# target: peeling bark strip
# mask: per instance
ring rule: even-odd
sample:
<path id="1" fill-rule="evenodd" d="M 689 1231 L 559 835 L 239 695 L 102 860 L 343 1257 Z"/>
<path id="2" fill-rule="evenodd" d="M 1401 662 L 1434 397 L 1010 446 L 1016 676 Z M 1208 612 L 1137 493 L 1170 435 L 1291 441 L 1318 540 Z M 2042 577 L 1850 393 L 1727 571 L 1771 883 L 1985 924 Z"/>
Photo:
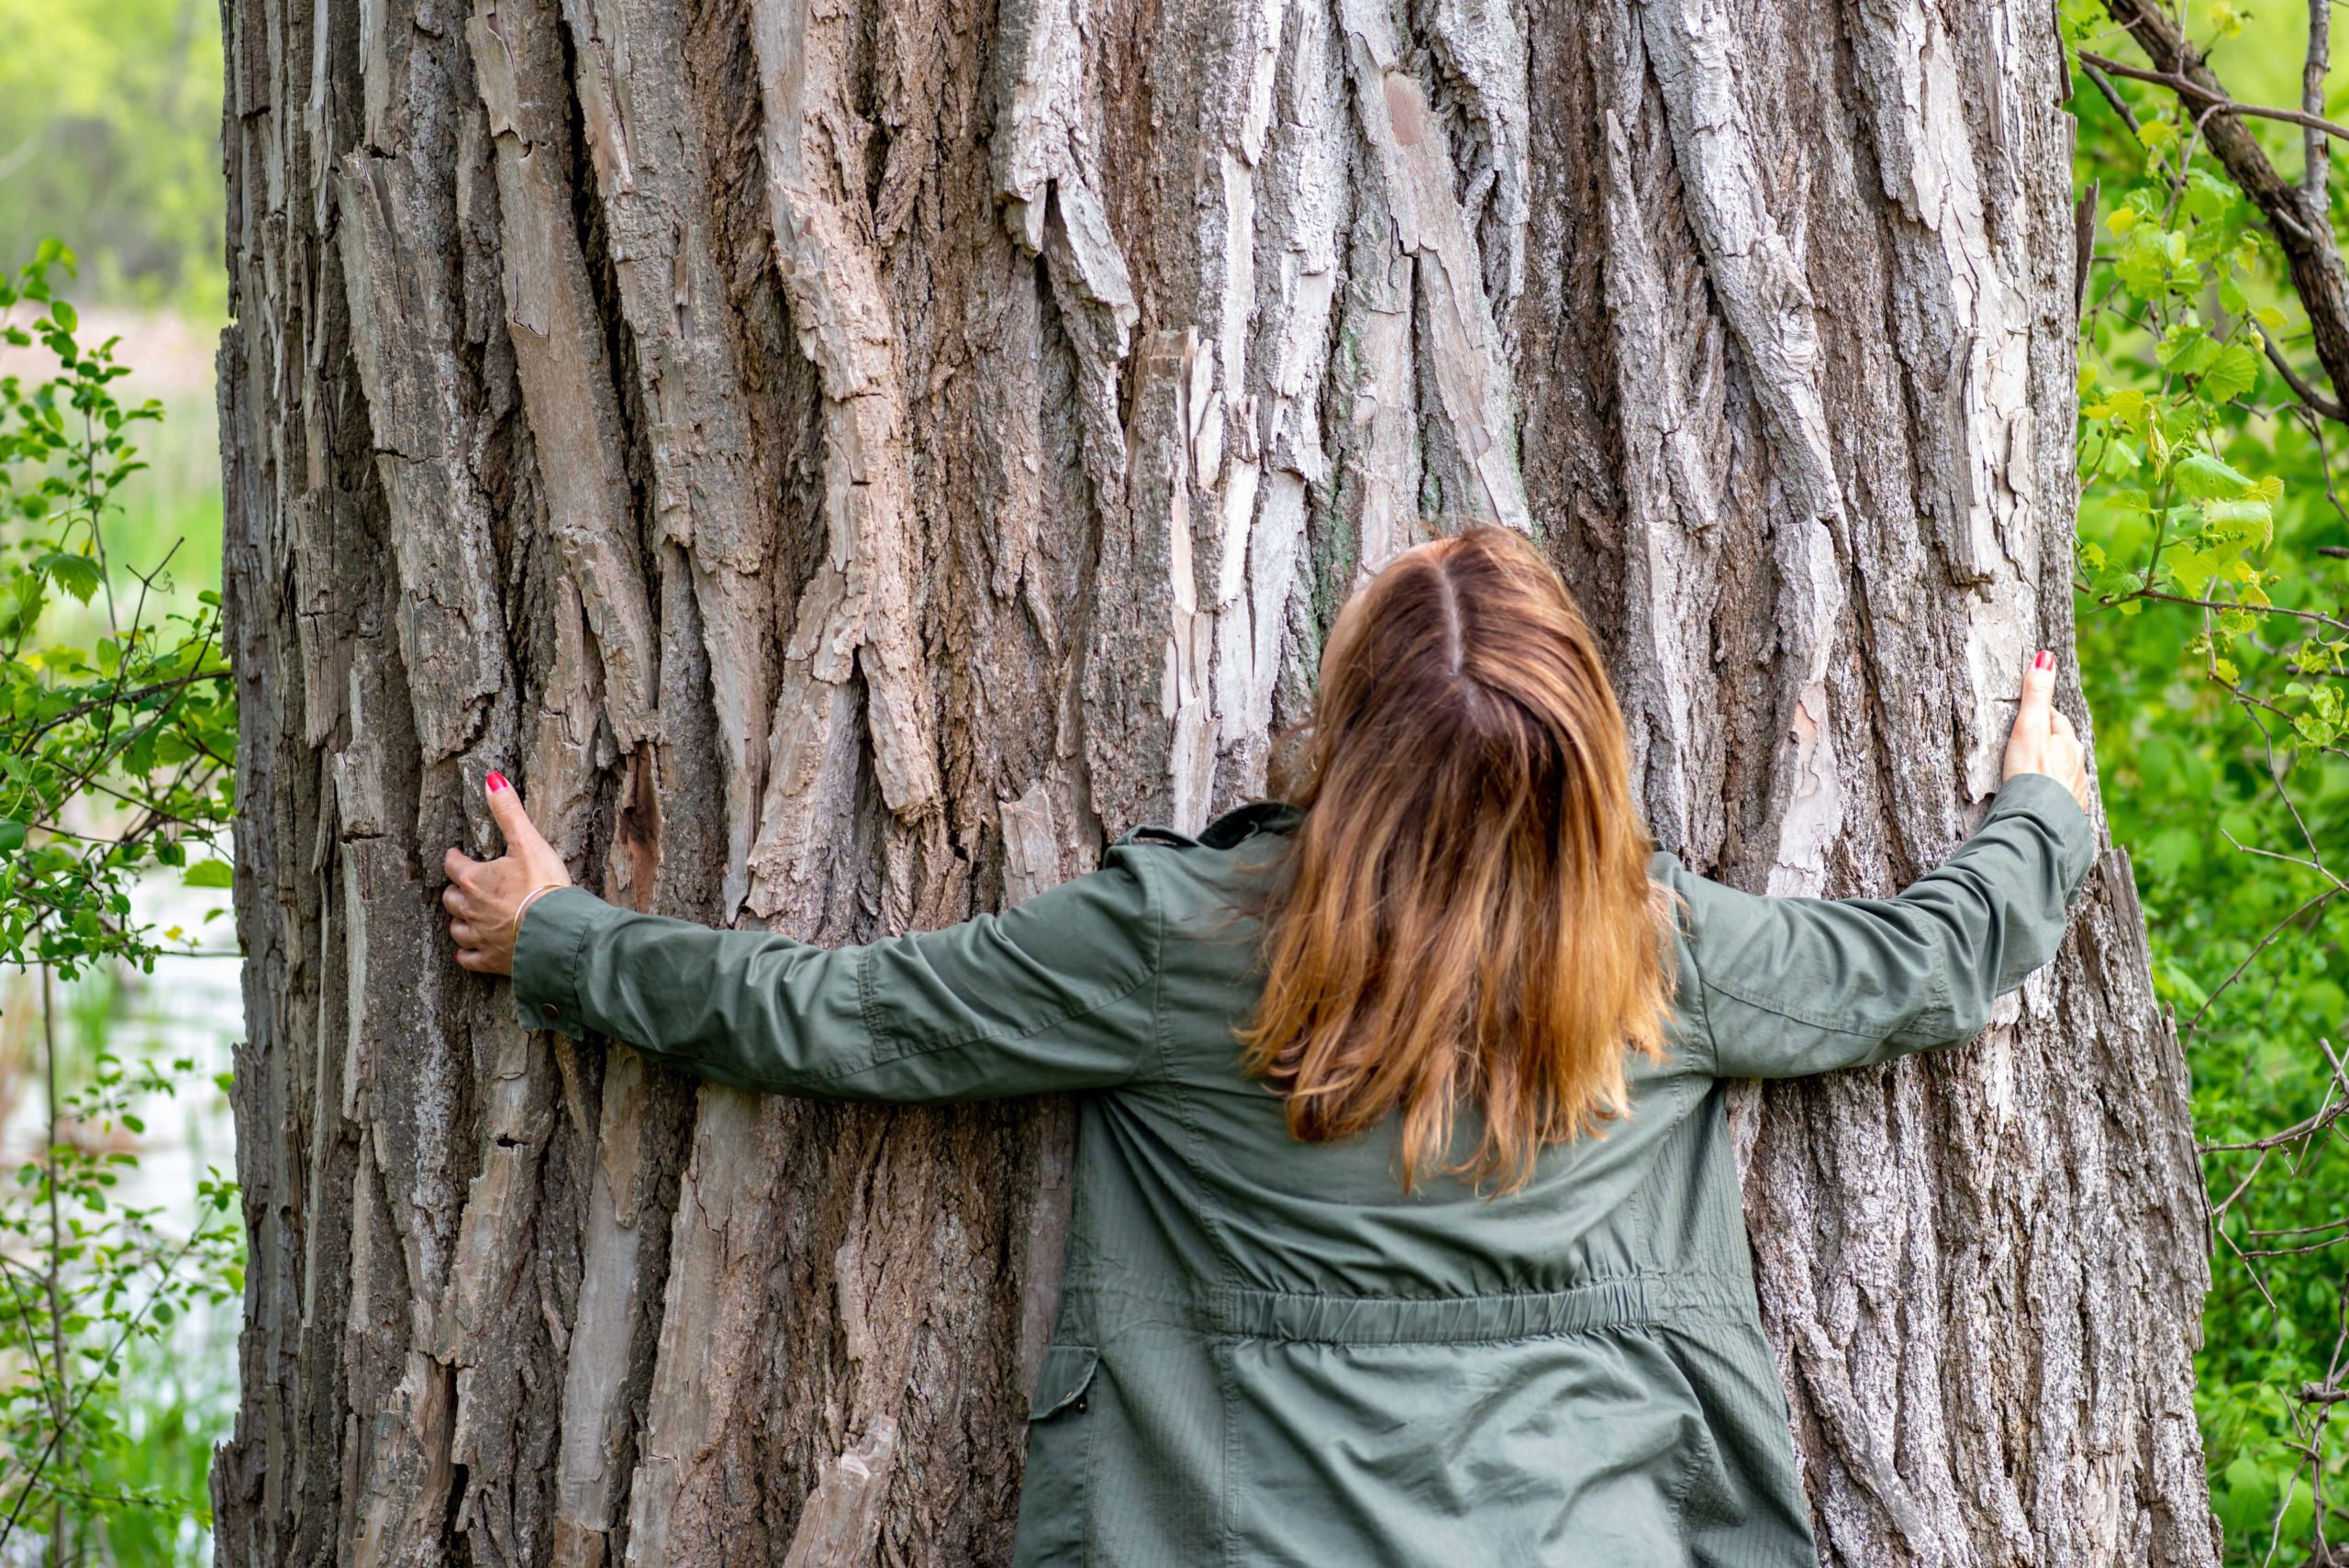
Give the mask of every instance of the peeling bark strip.
<path id="1" fill-rule="evenodd" d="M 781 686 L 761 837 L 752 857 L 760 886 L 751 903 L 760 915 L 777 915 L 791 902 L 774 884 L 805 883 L 810 857 L 852 803 L 819 786 L 828 764 L 859 742 L 844 731 L 845 704 L 814 687 L 841 688 L 861 673 L 866 695 L 864 735 L 881 799 L 899 818 L 917 821 L 935 809 L 941 791 L 931 708 L 916 628 L 915 524 L 906 392 L 863 172 L 853 160 L 863 142 L 848 77 L 857 41 L 840 11 L 812 26 L 807 0 L 750 0 L 766 136 L 763 149 L 781 282 L 801 349 L 818 373 L 824 409 L 825 551 L 812 579 L 800 592 Z"/>
<path id="2" fill-rule="evenodd" d="M 631 749 L 656 735 L 655 625 L 639 561 L 622 419 L 598 308 L 573 221 L 575 194 L 568 163 L 568 94 L 551 0 L 476 0 L 466 31 L 495 155 L 502 244 L 500 276 L 518 383 L 538 450 L 549 516 L 573 589 L 580 595 L 596 635 L 609 723 L 620 746 Z"/>
<path id="3" fill-rule="evenodd" d="M 232 327 L 221 349 L 228 595 L 243 705 L 239 880 L 250 1030 L 235 1088 L 251 1251 L 239 1429 L 214 1470 L 224 1564 L 998 1563 L 1008 1558 L 1028 1379 L 1047 1339 L 1069 1199 L 1064 1106 L 885 1111 L 749 1097 L 518 1030 L 505 994 L 448 962 L 437 900 L 440 847 L 492 848 L 478 780 L 502 767 L 588 884 L 636 907 L 843 942 L 959 917 L 1052 886 L 1137 820 L 1188 826 L 1263 789 L 1269 734 L 1301 717 L 1322 631 L 1350 587 L 1442 514 L 1538 531 L 1609 644 L 1657 836 L 1693 865 L 1756 889 L 1888 892 L 1949 849 L 1995 786 L 2006 693 L 2027 649 L 2069 646 L 2073 244 L 2054 20 L 2043 0 L 1935 8 L 1912 0 L 228 0 Z M 1757 1271 L 1825 1559 L 1840 1565 L 2211 1563 L 2189 1374 L 2204 1273 L 2179 1051 L 2154 1008 L 2127 862 L 2108 852 L 2064 953 L 1964 1051 L 1740 1096 Z"/>

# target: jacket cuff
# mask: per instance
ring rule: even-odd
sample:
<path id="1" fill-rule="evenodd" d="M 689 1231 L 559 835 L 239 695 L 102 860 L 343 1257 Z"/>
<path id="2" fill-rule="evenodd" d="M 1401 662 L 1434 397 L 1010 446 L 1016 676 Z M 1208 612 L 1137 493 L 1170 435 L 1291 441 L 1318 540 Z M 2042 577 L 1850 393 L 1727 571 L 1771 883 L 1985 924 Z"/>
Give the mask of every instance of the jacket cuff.
<path id="1" fill-rule="evenodd" d="M 588 1026 L 578 1003 L 578 958 L 591 931 L 625 913 L 578 887 L 558 887 L 530 902 L 516 937 L 512 963 L 512 987 L 518 1022 L 525 1030 L 548 1029 L 583 1040 Z"/>
<path id="2" fill-rule="evenodd" d="M 2076 899 L 2099 855 L 2095 825 L 2067 787 L 2048 774 L 2023 772 L 2004 782 L 1985 821 L 2008 815 L 2027 814 L 2049 831 L 2056 844 L 2058 867 L 2067 906 Z"/>

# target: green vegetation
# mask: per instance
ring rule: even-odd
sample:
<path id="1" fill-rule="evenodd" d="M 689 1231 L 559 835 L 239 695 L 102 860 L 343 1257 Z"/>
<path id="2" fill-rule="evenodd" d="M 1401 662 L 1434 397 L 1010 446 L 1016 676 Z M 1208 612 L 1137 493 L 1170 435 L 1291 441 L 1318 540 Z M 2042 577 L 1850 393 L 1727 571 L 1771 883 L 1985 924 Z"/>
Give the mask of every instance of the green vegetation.
<path id="1" fill-rule="evenodd" d="M 72 235 L 85 261 L 89 298 L 117 306 L 169 306 L 209 324 L 225 316 L 224 214 L 219 145 L 222 64 L 219 6 L 212 0 L 0 0 L 0 255 L 18 262 L 48 234 Z"/>
<path id="2" fill-rule="evenodd" d="M 23 46 L 0 50 L 0 314 L 16 331 L 0 354 L 0 1112 L 15 1172 L 0 1162 L 0 1562 L 209 1562 L 209 1458 L 235 1412 L 237 1294 L 242 1245 L 230 1185 L 202 1173 L 228 1149 L 145 1131 L 142 1115 L 209 1129 L 221 1118 L 212 1018 L 193 1016 L 186 973 L 217 963 L 223 978 L 203 993 L 233 1029 L 233 959 L 175 959 L 175 978 L 148 977 L 155 960 L 193 944 L 231 952 L 224 880 L 234 720 L 217 639 L 222 508 L 207 339 L 224 317 L 220 9 L 214 0 L 0 0 L 0 30 Z M 42 295 L 66 275 L 61 251 L 39 248 L 49 234 L 72 235 L 80 250 L 74 311 L 60 317 Z M 131 914 L 158 905 L 186 909 L 185 929 L 139 929 Z M 105 339 L 117 330 L 140 376 L 123 383 Z M 124 385 L 155 387 L 161 405 L 117 403 Z M 27 274 L 6 271 L 39 252 L 47 263 Z M 199 890 L 160 897 L 191 874 Z"/>
<path id="3" fill-rule="evenodd" d="M 174 867 L 189 887 L 225 888 L 236 738 L 232 687 L 219 641 L 218 593 L 206 587 L 180 610 L 164 575 L 176 540 L 148 563 L 124 560 L 117 496 L 143 468 L 134 439 L 161 417 L 159 406 L 123 404 L 113 344 L 84 341 L 77 311 L 52 286 L 73 257 L 47 242 L 27 266 L 0 279 L 0 346 L 29 351 L 43 372 L 0 375 L 0 966 L 39 973 L 40 1036 L 34 1052 L 46 1113 L 47 1140 L 0 1187 L 0 1555 L 20 1536 L 44 1536 L 49 1560 L 163 1561 L 184 1552 L 209 1521 L 203 1470 L 209 1424 L 187 1422 L 185 1392 L 172 1385 L 126 1390 L 129 1358 L 171 1348 L 173 1326 L 193 1309 L 226 1304 L 241 1286 L 242 1245 L 231 1184 L 214 1172 L 199 1179 L 187 1213 L 127 1201 L 119 1190 L 139 1164 L 140 1106 L 175 1095 L 196 1070 L 193 1058 L 126 1057 L 114 1027 L 110 981 L 185 943 L 179 928 L 158 933 L 135 919 L 129 884 L 150 866 Z M 100 985 L 62 986 L 85 973 Z"/>
<path id="4" fill-rule="evenodd" d="M 2097 192 L 2095 258 L 2086 278 L 2081 366 L 2080 654 L 2112 831 L 2132 854 L 2152 938 L 2156 991 L 2175 1014 L 2188 1059 L 2210 1199 L 2213 1271 L 2197 1394 L 2229 1562 L 2321 1562 L 2349 1536 L 2349 1423 L 2340 1407 L 2349 1360 L 2349 1123 L 2333 1121 L 2349 1089 L 2349 974 L 2334 916 L 2349 831 L 2349 515 L 2341 494 L 2349 428 L 2332 400 L 2271 220 L 2210 145 L 2211 96 L 2129 73 L 2168 74 L 2177 62 L 2153 60 L 2096 0 L 2071 0 L 2080 187 Z M 2221 4 L 2191 15 L 2188 35 L 2234 100 L 2299 106 L 2305 8 L 2276 3 L 2254 12 Z M 2302 127 L 2240 116 L 2285 182 L 2303 177 Z M 2337 179 L 2310 199 L 2341 233 L 2345 211 Z"/>

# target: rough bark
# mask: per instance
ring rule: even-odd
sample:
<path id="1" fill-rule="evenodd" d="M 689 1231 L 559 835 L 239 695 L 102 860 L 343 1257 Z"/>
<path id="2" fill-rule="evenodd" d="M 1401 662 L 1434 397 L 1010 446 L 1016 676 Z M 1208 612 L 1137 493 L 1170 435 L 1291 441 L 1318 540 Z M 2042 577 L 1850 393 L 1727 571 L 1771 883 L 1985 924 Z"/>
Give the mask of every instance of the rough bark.
<path id="1" fill-rule="evenodd" d="M 952 919 L 1073 875 L 1134 821 L 1190 825 L 1262 789 L 1269 734 L 1299 714 L 1322 628 L 1353 582 L 1440 517 L 1496 518 L 1544 537 L 1611 647 L 1658 837 L 1698 869 L 1773 891 L 1885 892 L 1934 862 L 1988 795 L 2024 651 L 2070 645 L 2073 238 L 2054 15 L 2038 0 L 1950 9 L 1916 1 L 1006 0 L 228 0 L 230 257 L 237 317 L 221 350 L 229 610 L 243 699 L 239 886 L 250 1025 L 235 1092 L 251 1250 L 240 1421 L 214 1474 L 223 1563 L 996 1563 L 1008 1555 L 1027 1376 L 1047 1334 L 1068 1195 L 1064 1106 L 889 1111 L 746 1096 L 515 1028 L 506 993 L 448 962 L 438 902 L 440 847 L 494 850 L 478 781 L 502 767 L 586 884 L 632 906 L 839 942 Z M 2154 1007 L 2126 859 L 2107 853 L 2063 953 L 1965 1050 L 1740 1097 L 1760 1286 L 1827 1560 L 1861 1565 L 2211 1562 L 2189 1377 L 2204 1273 L 2180 1053 Z"/>

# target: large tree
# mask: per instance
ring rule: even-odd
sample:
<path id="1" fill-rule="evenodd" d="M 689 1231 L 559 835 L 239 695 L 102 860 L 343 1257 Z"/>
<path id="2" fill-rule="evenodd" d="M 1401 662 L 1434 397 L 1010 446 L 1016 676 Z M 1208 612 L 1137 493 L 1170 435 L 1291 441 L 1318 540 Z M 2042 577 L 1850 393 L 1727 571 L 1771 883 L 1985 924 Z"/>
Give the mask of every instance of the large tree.
<path id="1" fill-rule="evenodd" d="M 221 354 L 228 603 L 242 701 L 238 891 L 250 1027 L 235 1094 L 250 1240 L 241 1418 L 215 1473 L 223 1563 L 991 1563 L 1008 1556 L 1030 1368 L 1048 1332 L 1069 1195 L 1065 1106 L 887 1111 L 740 1095 L 516 1027 L 506 988 L 457 970 L 440 929 L 440 851 L 495 851 L 480 779 L 503 768 L 584 884 L 629 906 L 838 942 L 953 920 L 1079 873 L 1127 825 L 1198 822 L 1264 788 L 1268 735 L 1303 712 L 1320 635 L 1351 584 L 1438 518 L 1493 518 L 1542 537 L 1611 649 L 1655 833 L 1691 865 L 1747 887 L 1839 895 L 1892 890 L 1953 846 L 1992 791 L 2018 670 L 2033 646 L 2070 649 L 2075 240 L 2062 55 L 2047 0 L 227 0 L 231 327 Z M 2127 861 L 2106 852 L 2062 951 L 1968 1048 L 1887 1068 L 1732 1094 L 1761 1286 L 1826 1557 L 1848 1564 L 2193 1564 L 2214 1560 L 2189 1380 L 2205 1266 L 2180 1053 L 2154 1001 Z"/>

